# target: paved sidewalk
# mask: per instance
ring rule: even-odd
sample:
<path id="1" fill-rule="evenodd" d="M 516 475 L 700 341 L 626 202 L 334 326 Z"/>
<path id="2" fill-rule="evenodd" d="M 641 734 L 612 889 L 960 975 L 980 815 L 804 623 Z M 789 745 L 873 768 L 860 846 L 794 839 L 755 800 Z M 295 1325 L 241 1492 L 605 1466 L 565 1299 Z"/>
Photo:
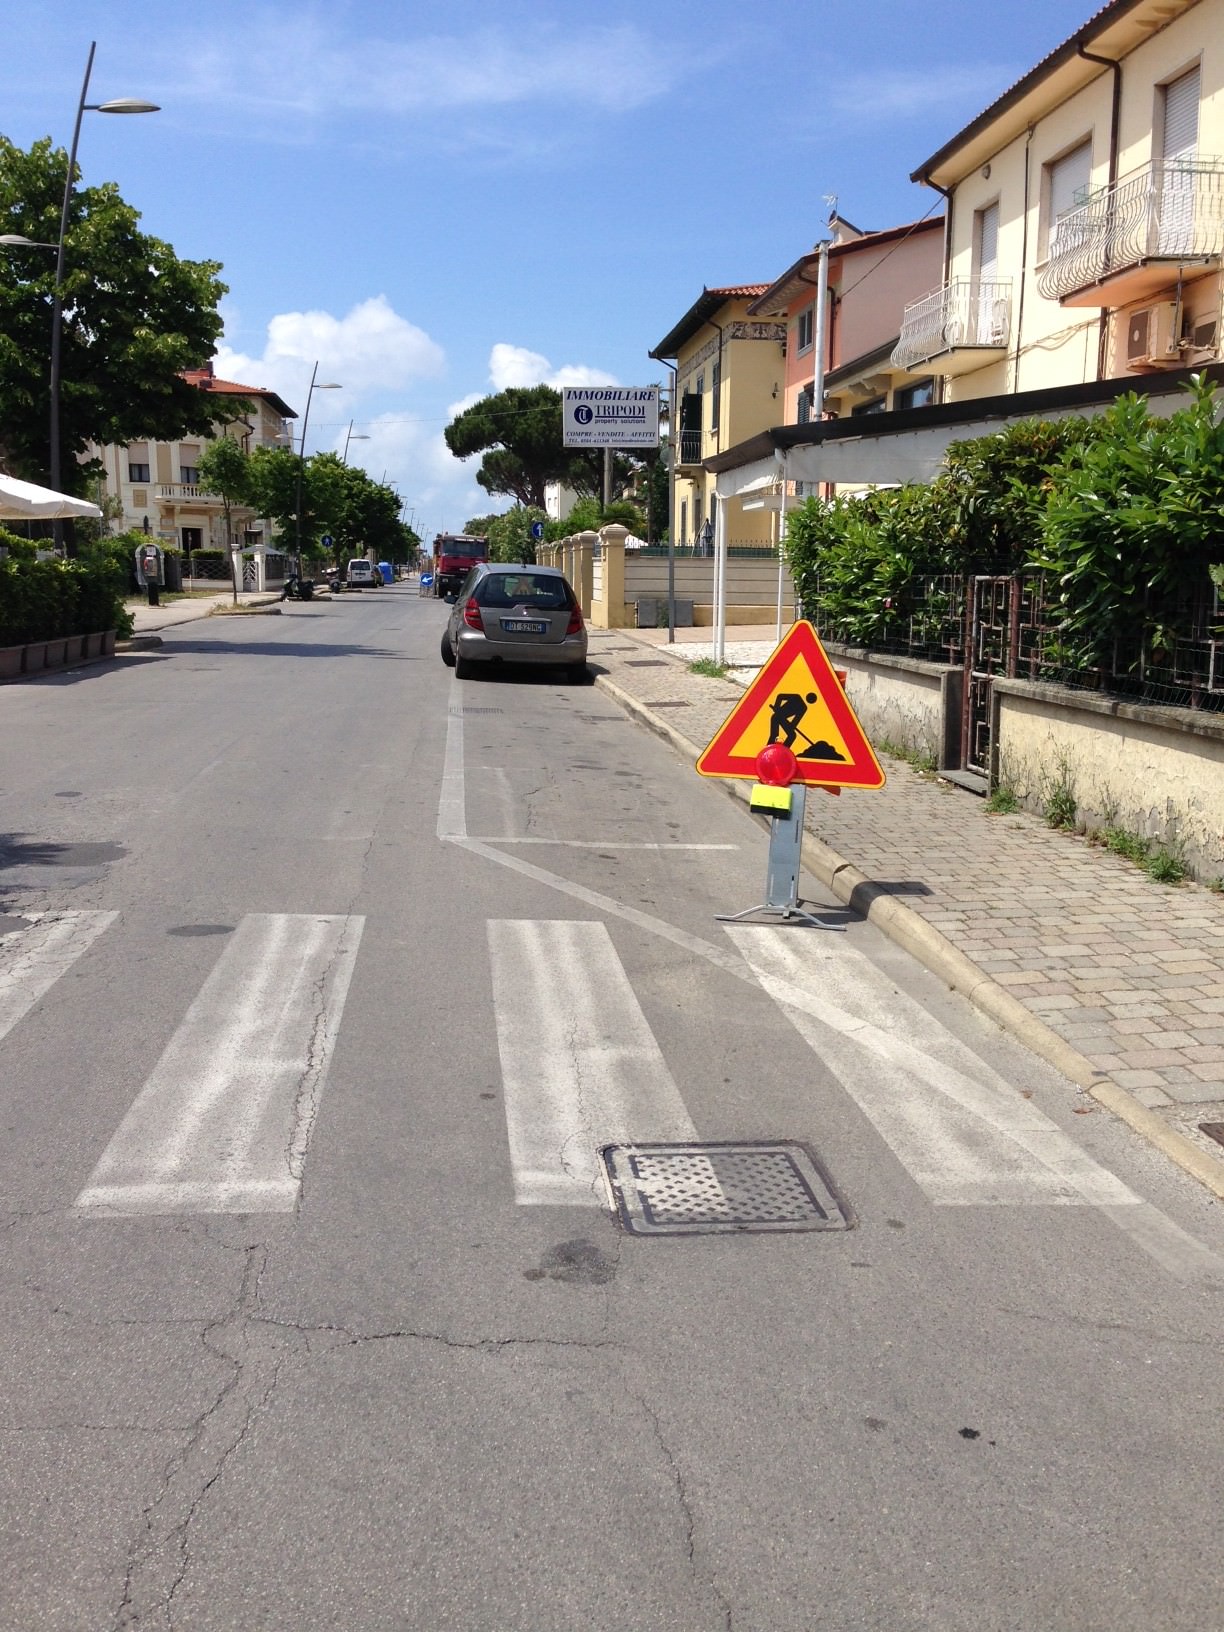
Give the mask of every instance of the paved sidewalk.
<path id="1" fill-rule="evenodd" d="M 1109 1107 L 1224 1199 L 1224 1148 L 1201 1131 L 1200 1123 L 1224 1124 L 1224 898 L 1199 885 L 1160 886 L 1131 864 L 1079 837 L 1053 830 L 1034 814 L 990 815 L 981 798 L 881 755 L 889 780 L 881 791 L 808 794 L 805 868 L 1095 1098 Z M 738 669 L 734 679 L 710 679 L 688 671 L 694 657 L 712 655 L 709 630 L 677 630 L 677 644 L 668 647 L 666 630 L 591 631 L 590 654 L 601 684 L 691 758 L 707 744 L 775 643 L 773 626 L 728 630 L 726 656 Z"/>
<path id="2" fill-rule="evenodd" d="M 155 608 L 143 600 L 139 602 L 131 600 L 125 603 L 133 615 L 133 635 L 149 634 L 163 629 L 211 615 L 215 607 L 231 608 L 233 604 L 233 591 L 227 588 L 219 588 L 216 594 L 186 596 L 168 599 Z M 239 592 L 238 601 L 240 606 L 256 606 L 269 604 L 279 601 L 279 592 Z"/>

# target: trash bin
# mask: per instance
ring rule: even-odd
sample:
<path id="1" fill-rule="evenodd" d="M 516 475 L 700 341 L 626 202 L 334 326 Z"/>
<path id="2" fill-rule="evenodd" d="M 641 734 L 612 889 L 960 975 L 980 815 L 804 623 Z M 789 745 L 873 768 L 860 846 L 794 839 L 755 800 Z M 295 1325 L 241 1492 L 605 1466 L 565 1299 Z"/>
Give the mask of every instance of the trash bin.
<path id="1" fill-rule="evenodd" d="M 182 563 L 179 555 L 166 551 L 163 557 L 164 588 L 168 591 L 181 592 L 183 587 Z"/>

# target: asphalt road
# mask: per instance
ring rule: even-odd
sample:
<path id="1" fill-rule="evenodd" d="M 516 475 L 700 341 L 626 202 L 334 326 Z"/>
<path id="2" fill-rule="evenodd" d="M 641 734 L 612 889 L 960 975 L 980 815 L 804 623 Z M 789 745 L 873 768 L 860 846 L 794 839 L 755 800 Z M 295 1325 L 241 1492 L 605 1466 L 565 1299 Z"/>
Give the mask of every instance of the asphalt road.
<path id="1" fill-rule="evenodd" d="M 1198 1188 L 828 898 L 821 929 L 729 926 L 715 919 L 760 899 L 767 843 L 758 823 L 598 690 L 548 675 L 458 683 L 438 660 L 443 608 L 400 587 L 255 617 L 212 618 L 169 633 L 159 651 L 0 690 L 0 1628 L 532 1632 L 852 1632 L 1164 1632 L 1220 1626 L 1224 1216 Z M 601 1150 L 618 1146 L 631 1223 L 797 1216 L 830 1228 L 639 1234 L 614 1218 Z M 794 1164 L 810 1152 L 821 1170 L 805 1191 Z"/>

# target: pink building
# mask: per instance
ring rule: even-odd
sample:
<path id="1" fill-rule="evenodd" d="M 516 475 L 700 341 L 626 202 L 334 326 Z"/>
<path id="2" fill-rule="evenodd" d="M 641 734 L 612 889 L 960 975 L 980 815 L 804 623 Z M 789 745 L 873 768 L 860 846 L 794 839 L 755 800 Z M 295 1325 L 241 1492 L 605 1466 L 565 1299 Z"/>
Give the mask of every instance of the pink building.
<path id="1" fill-rule="evenodd" d="M 891 361 L 906 305 L 940 284 L 943 272 L 943 220 L 940 216 L 868 234 L 835 216 L 829 222 L 833 240 L 828 250 L 828 303 L 825 328 L 825 390 L 821 418 L 924 405 L 931 400 L 932 380 L 898 368 Z M 784 387 L 784 422 L 805 423 L 813 418 L 814 349 L 819 255 L 814 249 L 791 266 L 748 308 L 749 316 L 785 319 L 787 329 Z"/>

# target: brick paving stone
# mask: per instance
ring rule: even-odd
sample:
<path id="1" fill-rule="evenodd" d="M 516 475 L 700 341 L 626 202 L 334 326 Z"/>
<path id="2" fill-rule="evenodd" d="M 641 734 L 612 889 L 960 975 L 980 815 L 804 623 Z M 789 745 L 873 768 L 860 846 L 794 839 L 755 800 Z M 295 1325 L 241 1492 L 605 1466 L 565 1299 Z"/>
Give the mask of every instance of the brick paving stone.
<path id="1" fill-rule="evenodd" d="M 930 893 L 895 897 L 1082 1053 L 1120 1062 L 1108 1068 L 1119 1085 L 1160 1105 L 1167 1098 L 1186 1104 L 1224 1099 L 1224 895 L 1194 884 L 1171 888 L 1156 884 L 1131 864 L 1085 839 L 1050 829 L 1039 816 L 1021 812 L 1002 818 L 986 813 L 982 799 L 884 757 L 888 781 L 884 790 L 807 801 L 807 828 L 870 879 L 920 882 Z M 742 693 L 739 686 L 689 673 L 687 662 L 713 652 L 708 635 L 667 648 L 665 631 L 591 631 L 591 663 L 649 711 L 652 701 L 685 701 L 686 709 L 659 711 L 658 721 L 671 730 L 680 729 L 696 749 L 708 742 Z M 775 645 L 771 636 L 737 629 L 728 633 L 727 650 L 741 667 L 735 679 L 744 685 Z M 1192 1037 L 1186 1048 L 1216 1050 L 1220 1063 L 1158 1044 L 1162 1037 Z M 668 659 L 664 667 L 633 668 L 630 661 L 647 654 Z"/>

